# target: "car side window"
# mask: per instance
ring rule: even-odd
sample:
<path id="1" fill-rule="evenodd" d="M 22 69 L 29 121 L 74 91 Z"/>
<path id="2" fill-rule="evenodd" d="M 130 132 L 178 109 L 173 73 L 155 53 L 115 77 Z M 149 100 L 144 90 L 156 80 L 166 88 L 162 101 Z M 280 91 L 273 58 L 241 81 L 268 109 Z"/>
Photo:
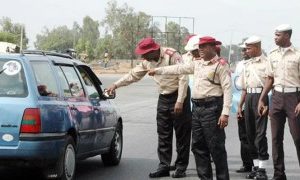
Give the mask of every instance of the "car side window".
<path id="1" fill-rule="evenodd" d="M 36 62 L 32 61 L 31 63 L 35 76 L 37 83 L 37 87 L 38 91 L 41 96 L 54 96 L 54 97 L 58 96 L 58 90 L 55 78 L 53 72 L 49 63 L 47 62 Z"/>
<path id="2" fill-rule="evenodd" d="M 61 70 L 61 72 L 59 75 L 60 80 L 64 91 L 64 95 L 68 97 L 85 97 L 85 93 L 83 89 L 83 87 L 79 78 L 76 71 L 73 66 L 60 66 Z"/>
<path id="3" fill-rule="evenodd" d="M 56 72 L 58 73 L 58 77 L 60 82 L 60 84 L 63 90 L 64 96 L 65 97 L 72 97 L 71 91 L 68 84 L 67 80 L 61 68 L 59 67 L 61 66 L 55 66 Z"/>
<path id="4" fill-rule="evenodd" d="M 91 78 L 88 74 L 84 69 L 79 67 L 78 69 L 85 85 L 87 92 L 88 97 L 91 99 L 99 99 L 100 97 L 100 96 Z"/>

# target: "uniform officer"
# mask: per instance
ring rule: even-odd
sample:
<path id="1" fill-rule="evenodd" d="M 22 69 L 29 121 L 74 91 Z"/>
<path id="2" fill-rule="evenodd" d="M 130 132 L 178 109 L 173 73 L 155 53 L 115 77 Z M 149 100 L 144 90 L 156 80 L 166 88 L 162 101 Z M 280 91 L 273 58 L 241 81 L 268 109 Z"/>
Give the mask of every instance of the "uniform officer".
<path id="1" fill-rule="evenodd" d="M 238 109 L 238 117 L 243 117 L 242 112 L 242 108 L 245 102 L 244 114 L 245 118 L 246 132 L 250 148 L 251 157 L 253 161 L 254 166 L 252 172 L 246 176 L 247 179 L 251 179 L 255 178 L 259 180 L 267 180 L 266 170 L 267 161 L 269 158 L 267 140 L 266 136 L 267 122 L 268 117 L 267 114 L 260 116 L 257 111 L 257 107 L 259 98 L 262 91 L 266 76 L 265 70 L 266 72 L 267 61 L 266 57 L 262 54 L 261 47 L 261 41 L 260 37 L 256 36 L 251 36 L 245 41 L 247 53 L 251 58 L 245 64 L 244 70 L 241 74 L 242 89 L 243 89 Z M 264 104 L 268 105 L 268 97 L 266 96 L 263 100 Z"/>
<path id="2" fill-rule="evenodd" d="M 300 108 L 300 75 L 300 52 L 292 44 L 290 40 L 292 33 L 292 29 L 290 25 L 284 24 L 279 26 L 275 30 L 275 42 L 278 47 L 272 51 L 269 56 L 269 64 L 267 67 L 267 74 L 268 76 L 262 93 L 259 100 L 258 110 L 260 114 L 264 115 L 266 107 L 266 105 L 263 101 L 273 86 L 272 102 L 269 115 L 271 120 L 272 148 L 272 152 L 274 171 L 274 180 L 286 180 L 284 160 L 283 140 L 284 136 L 284 130 L 286 119 L 287 117 L 291 135 L 295 143 L 299 164 L 300 166 L 300 120 L 299 116 Z"/>
<path id="3" fill-rule="evenodd" d="M 225 133 L 224 129 L 228 124 L 228 120 L 232 98 L 231 89 L 231 82 L 229 64 L 223 59 L 218 57 L 216 53 L 216 45 L 220 45 L 222 43 L 209 35 L 204 37 L 201 37 L 198 44 L 199 46 L 200 59 L 189 64 L 166 67 L 153 69 L 148 72 L 149 75 L 160 74 L 194 74 L 195 79 L 192 94 L 192 101 L 193 105 L 192 116 L 192 150 L 194 154 L 196 162 L 198 176 L 202 179 L 209 180 L 213 179 L 212 167 L 210 161 L 210 153 L 216 168 L 216 176 L 218 180 L 228 180 L 229 178 L 227 158 L 227 153 L 225 147 Z"/>
<path id="4" fill-rule="evenodd" d="M 246 128 L 244 116 L 239 116 L 244 113 L 242 112 L 238 113 L 237 114 L 237 110 L 234 111 L 238 116 L 237 115 L 238 125 L 238 131 L 239 139 L 241 144 L 240 149 L 241 158 L 243 163 L 240 169 L 236 170 L 237 173 L 251 172 L 253 164 L 253 161 L 250 154 L 250 149 L 248 140 L 246 132 Z M 243 58 L 236 66 L 235 72 L 234 73 L 234 77 L 236 78 L 240 78 L 242 73 L 243 73 L 244 67 L 245 62 L 250 59 L 249 55 L 246 52 L 246 46 L 244 42 L 241 46 L 240 44 L 241 52 L 241 54 Z M 235 91 L 239 94 L 235 97 L 232 98 L 240 99 L 241 95 L 241 91 L 239 91 L 234 85 Z M 232 113 L 233 111 L 234 108 L 232 108 Z M 240 111 L 242 110 L 241 108 Z"/>
<path id="5" fill-rule="evenodd" d="M 157 171 L 149 174 L 149 178 L 154 178 L 166 176 L 169 176 L 169 170 L 172 157 L 172 149 L 173 127 L 175 130 L 176 140 L 177 158 L 175 163 L 176 169 L 172 177 L 177 178 L 186 176 L 185 172 L 188 165 L 189 158 L 191 131 L 191 118 L 190 95 L 190 91 L 188 87 L 188 77 L 185 75 L 174 76 L 166 75 L 164 76 L 154 76 L 154 79 L 159 86 L 160 95 L 159 96 L 157 108 L 157 118 L 158 146 L 158 156 L 160 162 Z M 149 69 L 157 67 L 162 67 L 181 63 L 182 59 L 179 53 L 177 53 L 174 49 L 161 47 L 151 38 L 144 38 L 139 43 L 135 50 L 136 54 L 142 55 L 143 61 L 128 73 L 108 88 L 109 93 L 119 87 L 126 86 L 143 78 Z"/>

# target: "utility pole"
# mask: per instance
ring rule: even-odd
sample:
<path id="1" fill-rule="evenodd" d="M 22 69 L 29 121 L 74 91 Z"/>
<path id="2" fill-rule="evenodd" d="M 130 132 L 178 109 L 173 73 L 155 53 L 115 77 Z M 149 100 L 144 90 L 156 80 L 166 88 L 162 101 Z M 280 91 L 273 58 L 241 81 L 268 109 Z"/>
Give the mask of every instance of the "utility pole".
<path id="1" fill-rule="evenodd" d="M 21 25 L 21 31 L 20 44 L 20 51 L 24 50 L 23 49 L 23 25 Z"/>
<path id="2" fill-rule="evenodd" d="M 231 31 L 230 40 L 229 52 L 228 57 L 228 62 L 230 65 L 231 61 L 231 57 L 232 45 L 233 31 Z"/>

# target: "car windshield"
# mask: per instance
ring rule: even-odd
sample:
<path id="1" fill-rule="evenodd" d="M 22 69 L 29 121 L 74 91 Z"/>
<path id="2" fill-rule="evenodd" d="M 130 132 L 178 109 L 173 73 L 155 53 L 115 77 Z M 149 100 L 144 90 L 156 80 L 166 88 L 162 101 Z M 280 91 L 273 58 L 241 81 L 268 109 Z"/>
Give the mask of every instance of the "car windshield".
<path id="1" fill-rule="evenodd" d="M 29 94 L 28 93 L 26 82 L 22 65 L 18 60 L 2 59 L 0 59 L 0 97 L 25 97 Z"/>

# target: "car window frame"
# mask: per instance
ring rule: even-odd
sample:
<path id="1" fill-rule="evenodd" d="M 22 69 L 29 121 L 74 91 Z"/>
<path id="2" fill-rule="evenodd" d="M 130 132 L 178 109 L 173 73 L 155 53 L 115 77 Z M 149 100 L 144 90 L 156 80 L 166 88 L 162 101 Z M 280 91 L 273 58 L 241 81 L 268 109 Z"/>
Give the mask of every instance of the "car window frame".
<path id="1" fill-rule="evenodd" d="M 29 63 L 32 70 L 33 75 L 36 85 L 37 94 L 41 97 L 56 98 L 60 97 L 61 95 L 60 89 L 60 85 L 57 78 L 56 72 L 53 68 L 51 63 L 49 61 L 37 60 L 30 60 Z M 52 72 L 55 82 L 55 83 L 57 90 L 57 95 L 55 96 L 43 96 L 39 93 L 38 89 L 38 85 L 37 81 L 38 82 L 36 78 L 37 78 L 35 74 L 34 67 L 33 69 L 32 63 L 42 63 L 40 62 L 45 63 L 47 63 L 49 66 L 51 70 L 50 71 Z"/>
<path id="2" fill-rule="evenodd" d="M 79 79 L 84 95 L 85 96 L 65 96 L 64 92 L 62 92 L 62 96 L 65 98 L 77 98 L 75 99 L 79 98 L 83 98 L 86 99 L 87 97 L 86 88 L 85 90 L 85 85 L 83 85 L 83 81 L 79 72 L 78 71 L 78 70 L 75 65 L 69 64 L 67 64 L 55 63 L 54 66 L 58 66 L 61 70 L 63 74 L 66 81 L 67 81 L 69 87 L 70 84 L 65 72 L 64 71 L 62 67 L 63 66 L 68 67 L 72 67 L 74 69 L 78 79 Z M 70 87 L 69 88 L 69 89 L 72 95 L 72 93 Z M 61 91 L 63 91 L 63 89 L 61 86 Z M 60 80 L 59 81 L 61 84 Z M 57 75 L 58 77 L 58 74 Z"/>
<path id="3" fill-rule="evenodd" d="M 90 79 L 94 85 L 94 86 L 98 92 L 99 96 L 100 99 L 98 100 L 104 100 L 108 99 L 103 96 L 103 91 L 101 87 L 102 83 L 100 80 L 92 70 L 89 66 L 85 65 L 77 65 L 76 67 L 82 68 L 89 76 L 92 79 Z"/>
<path id="4" fill-rule="evenodd" d="M 83 84 L 84 82 L 84 88 L 86 88 L 86 93 L 87 97 L 91 100 L 96 100 L 101 99 L 102 95 L 99 91 L 99 87 L 98 89 L 96 85 L 95 85 L 96 83 L 90 75 L 90 73 L 89 73 L 81 66 L 75 66 L 77 69 L 80 75 L 80 79 L 81 77 Z M 90 97 L 88 87 L 86 86 L 89 86 L 85 84 L 85 81 L 81 74 L 80 70 L 81 72 L 81 70 L 85 73 L 89 80 L 92 84 L 92 85 L 95 89 L 98 94 L 98 97 L 96 98 Z"/>

